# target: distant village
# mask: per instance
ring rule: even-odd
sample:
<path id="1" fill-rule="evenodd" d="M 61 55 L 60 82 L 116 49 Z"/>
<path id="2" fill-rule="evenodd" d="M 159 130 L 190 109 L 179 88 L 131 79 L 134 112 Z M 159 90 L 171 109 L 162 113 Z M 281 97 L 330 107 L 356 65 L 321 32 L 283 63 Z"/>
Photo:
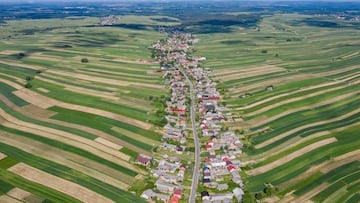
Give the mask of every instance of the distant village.
<path id="1" fill-rule="evenodd" d="M 165 202 L 176 203 L 185 198 L 183 181 L 184 183 L 185 172 L 191 168 L 187 163 L 192 163 L 188 160 L 183 160 L 181 155 L 187 151 L 187 139 L 192 139 L 188 126 L 189 115 L 188 88 L 185 78 L 181 69 L 185 71 L 188 77 L 192 78 L 196 91 L 197 110 L 198 120 L 197 126 L 201 136 L 201 140 L 207 141 L 200 143 L 202 147 L 201 156 L 201 170 L 193 172 L 199 174 L 199 188 L 205 188 L 197 192 L 198 196 L 201 196 L 201 201 L 209 203 L 214 202 L 241 202 L 244 194 L 242 179 L 239 172 L 242 164 L 238 158 L 241 153 L 242 143 L 234 132 L 228 131 L 224 131 L 223 125 L 226 119 L 224 112 L 227 108 L 221 104 L 221 96 L 216 88 L 217 84 L 210 79 L 209 75 L 210 69 L 201 67 L 201 62 L 205 61 L 206 57 L 193 57 L 190 55 L 194 44 L 198 42 L 191 34 L 179 32 L 172 32 L 168 38 L 158 41 L 151 46 L 156 60 L 160 62 L 160 67 L 162 71 L 165 82 L 171 89 L 171 93 L 170 97 L 166 102 L 166 119 L 168 123 L 164 127 L 164 131 L 161 144 L 157 149 L 165 152 L 161 160 L 154 161 L 154 158 L 141 155 L 137 158 L 136 163 L 147 166 L 153 161 L 157 163 L 156 167 L 149 167 L 152 176 L 156 178 L 155 188 L 146 190 L 142 193 L 141 197 L 151 202 L 158 201 Z M 181 156 L 170 156 L 166 153 L 174 153 Z"/>
<path id="2" fill-rule="evenodd" d="M 100 20 L 100 25 L 105 26 L 109 26 L 114 24 L 118 21 L 116 20 L 119 20 L 119 17 L 114 16 L 116 15 L 111 15 L 106 17 L 105 17 Z"/>

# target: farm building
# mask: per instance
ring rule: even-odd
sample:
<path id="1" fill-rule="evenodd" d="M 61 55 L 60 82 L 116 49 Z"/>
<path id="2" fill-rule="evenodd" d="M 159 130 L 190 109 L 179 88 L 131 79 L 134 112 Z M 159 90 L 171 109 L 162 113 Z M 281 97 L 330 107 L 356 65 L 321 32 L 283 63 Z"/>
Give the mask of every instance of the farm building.
<path id="1" fill-rule="evenodd" d="M 143 155 L 139 155 L 136 159 L 136 163 L 144 166 L 148 166 L 151 162 L 151 157 L 150 157 Z"/>

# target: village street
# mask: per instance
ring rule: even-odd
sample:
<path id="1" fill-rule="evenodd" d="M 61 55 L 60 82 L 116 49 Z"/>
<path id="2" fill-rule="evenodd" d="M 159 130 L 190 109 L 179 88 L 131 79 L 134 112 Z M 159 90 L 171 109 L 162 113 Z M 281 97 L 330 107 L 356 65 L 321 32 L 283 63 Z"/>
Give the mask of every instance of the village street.
<path id="1" fill-rule="evenodd" d="M 154 187 L 147 189 L 141 196 L 149 201 L 158 200 L 171 203 L 178 203 L 182 201 L 193 203 L 201 201 L 205 203 L 218 202 L 231 202 L 235 199 L 241 203 L 243 193 L 243 183 L 239 173 L 241 164 L 237 157 L 241 154 L 242 143 L 235 133 L 226 129 L 224 112 L 226 108 L 221 101 L 221 96 L 216 87 L 217 83 L 211 80 L 209 76 L 210 68 L 202 68 L 201 64 L 207 58 L 199 56 L 193 56 L 193 45 L 199 41 L 189 33 L 173 32 L 166 39 L 157 41 L 152 46 L 154 58 L 159 61 L 165 84 L 170 87 L 170 94 L 166 101 L 165 116 L 167 123 L 164 127 L 163 141 L 154 157 L 147 157 L 140 155 L 137 162 L 147 166 L 151 159 L 154 166 L 148 168 L 155 180 Z M 186 126 L 191 122 L 191 127 Z M 203 145 L 205 150 L 200 150 Z"/>
<path id="2" fill-rule="evenodd" d="M 186 73 L 183 69 L 180 69 L 181 73 L 183 74 L 186 79 L 186 80 L 189 85 L 190 93 L 191 105 L 190 110 L 190 114 L 192 126 L 193 135 L 195 147 L 195 154 L 193 174 L 191 189 L 191 191 L 189 199 L 189 203 L 194 203 L 195 201 L 197 188 L 199 180 L 200 157 L 200 144 L 198 136 L 197 131 L 195 116 L 195 94 L 193 85 Z"/>

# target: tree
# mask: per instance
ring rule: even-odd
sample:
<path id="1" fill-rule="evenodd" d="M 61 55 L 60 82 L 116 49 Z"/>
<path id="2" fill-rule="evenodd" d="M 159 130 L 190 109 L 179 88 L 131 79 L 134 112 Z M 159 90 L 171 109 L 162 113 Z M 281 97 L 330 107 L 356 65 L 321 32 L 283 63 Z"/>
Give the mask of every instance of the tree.
<path id="1" fill-rule="evenodd" d="M 83 63 L 88 63 L 90 61 L 86 58 L 82 58 L 81 61 Z"/>
<path id="2" fill-rule="evenodd" d="M 30 84 L 29 82 L 25 84 L 24 87 L 29 89 L 32 88 L 31 82 Z"/>
<path id="3" fill-rule="evenodd" d="M 18 53 L 16 57 L 17 59 L 21 59 L 25 57 L 27 55 L 25 53 L 21 52 L 19 53 Z"/>
<path id="4" fill-rule="evenodd" d="M 272 188 L 266 187 L 263 189 L 264 194 L 268 196 L 271 196 L 273 191 L 272 192 Z"/>
<path id="5" fill-rule="evenodd" d="M 26 78 L 26 81 L 29 81 L 33 79 L 29 76 L 26 76 L 25 80 Z"/>
<path id="6" fill-rule="evenodd" d="M 259 192 L 260 193 L 256 193 L 255 196 L 256 199 L 261 199 L 263 197 L 263 193 Z"/>

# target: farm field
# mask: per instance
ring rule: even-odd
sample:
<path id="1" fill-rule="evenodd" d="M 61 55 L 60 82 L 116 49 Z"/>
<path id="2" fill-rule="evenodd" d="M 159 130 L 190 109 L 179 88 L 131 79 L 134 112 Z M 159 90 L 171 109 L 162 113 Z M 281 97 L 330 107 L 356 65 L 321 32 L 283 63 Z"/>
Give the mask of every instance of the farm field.
<path id="1" fill-rule="evenodd" d="M 167 94 L 157 64 L 152 61 L 148 47 L 152 42 L 165 36 L 153 30 L 137 30 L 118 27 L 99 26 L 99 18 L 85 18 L 22 20 L 8 20 L 6 26 L 2 27 L 0 47 L 0 184 L 0 201 L 61 202 L 140 202 L 144 201 L 127 190 L 137 179 L 146 177 L 148 172 L 134 163 L 138 154 L 151 155 L 155 145 L 160 143 L 160 130 L 161 120 L 156 116 L 157 106 L 156 100 Z M 146 16 L 126 16 L 122 18 L 122 23 L 153 25 L 162 24 Z"/>
<path id="2" fill-rule="evenodd" d="M 214 173 L 211 178 L 228 186 L 232 197 L 235 186 L 244 190 L 243 202 L 346 202 L 359 202 L 360 198 L 360 34 L 360 4 L 294 3 L 274 4 L 267 2 L 250 3 L 189 1 L 157 2 L 125 2 L 111 4 L 107 3 L 75 3 L 63 2 L 58 5 L 42 4 L 0 4 L 0 137 L 0 202 L 29 202 L 33 203 L 66 202 L 146 202 L 142 194 L 148 189 L 160 194 L 159 198 L 173 199 L 176 203 L 187 203 L 192 185 L 191 176 L 197 172 L 201 175 L 195 195 L 196 203 L 208 192 L 208 198 L 218 198 L 225 192 L 204 183 L 204 170 L 194 171 L 196 146 L 191 135 L 197 130 L 202 136 L 201 125 L 193 127 L 192 119 L 184 119 L 186 147 L 183 154 L 178 141 L 168 141 L 174 148 L 163 150 L 161 146 L 165 140 L 161 138 L 173 130 L 162 127 L 170 120 L 176 120 L 176 113 L 167 113 L 166 105 L 171 101 L 173 79 L 167 81 L 168 71 L 164 70 L 186 59 L 187 63 L 196 62 L 216 84 L 216 95 L 222 109 L 219 118 L 224 116 L 225 121 L 218 124 L 211 139 L 217 139 L 222 132 L 233 131 L 241 139 L 236 144 L 240 162 L 234 169 L 239 171 L 241 184 L 234 184 L 229 176 L 222 180 Z M 176 55 L 171 43 L 160 43 L 178 31 L 188 33 L 191 39 L 177 48 L 191 47 L 183 58 Z M 210 153 L 207 144 L 209 137 L 201 136 L 201 162 L 215 155 L 223 163 L 231 153 L 227 145 Z M 177 202 L 174 191 L 161 190 L 155 183 L 163 179 L 180 188 L 180 200 Z M 172 172 L 154 165 L 164 159 L 183 165 Z M 181 181 L 166 180 L 181 175 L 180 168 L 185 171 Z M 140 166 L 136 161 L 140 154 L 148 161 Z M 202 94 L 195 100 L 201 107 Z M 228 172 L 233 169 L 219 166 L 223 171 Z M 200 121 L 198 112 L 193 120 Z M 159 45 L 161 49 L 154 49 L 154 45 Z M 183 85 L 185 93 L 189 85 Z M 184 105 L 190 105 L 186 98 Z M 170 126 L 178 124 L 169 121 Z"/>
<path id="3" fill-rule="evenodd" d="M 246 28 L 233 27 L 233 33 L 198 34 L 200 41 L 197 47 L 197 53 L 208 58 L 204 65 L 212 70 L 212 78 L 216 80 L 225 100 L 228 110 L 232 114 L 233 120 L 225 125 L 231 129 L 238 130 L 245 144 L 242 160 L 247 191 L 265 202 L 338 202 L 353 202 L 358 200 L 359 184 L 359 154 L 360 146 L 359 93 L 360 56 L 358 51 L 360 43 L 358 25 L 350 25 L 346 22 L 328 17 L 319 17 L 295 14 L 277 14 L 270 17 L 265 17 L 256 27 Z M 344 27 L 311 26 L 304 23 L 307 19 L 328 21 L 333 21 Z"/>

